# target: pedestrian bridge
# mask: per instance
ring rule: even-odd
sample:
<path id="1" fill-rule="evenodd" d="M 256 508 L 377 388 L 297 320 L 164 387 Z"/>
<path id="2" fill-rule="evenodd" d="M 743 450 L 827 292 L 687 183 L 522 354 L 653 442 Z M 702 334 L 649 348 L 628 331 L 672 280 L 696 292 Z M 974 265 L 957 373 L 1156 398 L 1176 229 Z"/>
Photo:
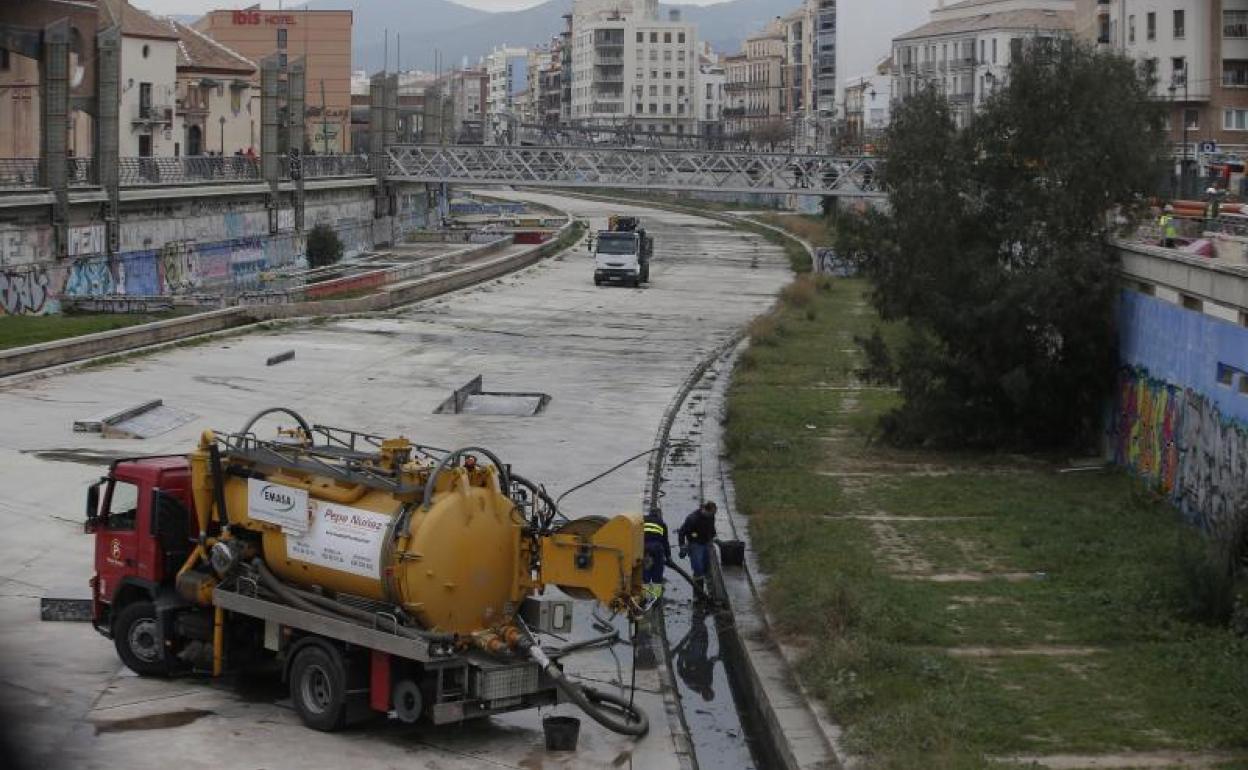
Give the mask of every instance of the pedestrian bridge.
<path id="1" fill-rule="evenodd" d="M 388 147 L 388 179 L 430 183 L 608 188 L 860 197 L 882 197 L 881 181 L 882 161 L 872 157 L 773 152 L 719 151 L 689 149 L 432 145 L 395 145 Z"/>

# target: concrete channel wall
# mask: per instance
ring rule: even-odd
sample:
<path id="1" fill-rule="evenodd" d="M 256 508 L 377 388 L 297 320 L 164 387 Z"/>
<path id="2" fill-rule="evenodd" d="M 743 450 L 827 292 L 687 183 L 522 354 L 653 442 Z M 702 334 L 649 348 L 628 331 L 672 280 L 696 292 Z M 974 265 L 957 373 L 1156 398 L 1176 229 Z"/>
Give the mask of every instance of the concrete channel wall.
<path id="1" fill-rule="evenodd" d="M 235 307 L 111 331 L 0 351 L 0 377 L 8 376 L 138 349 L 258 322 L 304 317 L 365 313 L 387 310 L 495 278 L 539 261 L 555 248 L 553 244 L 574 226 L 570 216 L 556 238 L 546 243 L 437 274 L 399 282 L 362 297 L 316 301 L 288 301 L 272 304 Z M 464 254 L 450 254 L 443 261 L 429 260 L 429 270 L 463 261 Z M 504 244 L 493 243 L 481 248 L 487 252 L 496 250 Z"/>
<path id="2" fill-rule="evenodd" d="M 374 188 L 370 179 L 338 180 L 305 190 L 304 231 L 297 230 L 293 209 L 269 209 L 265 186 L 239 185 L 199 191 L 198 197 L 181 196 L 176 190 L 127 191 L 122 200 L 119 251 L 108 257 L 98 202 L 80 201 L 71 209 L 69 257 L 57 260 L 52 254 L 52 228 L 47 219 L 46 206 L 5 206 L 0 212 L 0 315 L 32 315 L 60 313 L 62 299 L 106 295 L 179 295 L 209 292 L 228 295 L 273 288 L 273 270 L 300 263 L 305 259 L 306 231 L 319 224 L 331 226 L 343 242 L 345 256 L 354 256 L 382 244 L 394 243 L 427 224 L 431 207 L 425 185 L 400 185 L 394 216 L 375 217 Z"/>

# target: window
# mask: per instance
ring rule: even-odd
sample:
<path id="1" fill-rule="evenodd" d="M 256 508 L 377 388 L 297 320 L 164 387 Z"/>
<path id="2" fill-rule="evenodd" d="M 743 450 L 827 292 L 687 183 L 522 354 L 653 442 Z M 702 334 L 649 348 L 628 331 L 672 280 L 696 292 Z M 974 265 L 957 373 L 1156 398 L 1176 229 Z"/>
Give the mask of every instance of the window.
<path id="1" fill-rule="evenodd" d="M 709 121 L 713 119 L 712 110 L 712 106 L 708 104 L 705 107 L 705 119 Z"/>
<path id="2" fill-rule="evenodd" d="M 146 59 L 149 58 L 150 52 L 150 46 L 145 43 L 142 47 L 141 52 L 142 58 Z"/>
<path id="3" fill-rule="evenodd" d="M 1229 131 L 1248 131 L 1248 109 L 1225 109 L 1224 114 L 1223 129 Z"/>
<path id="4" fill-rule="evenodd" d="M 651 49 L 649 52 L 649 61 L 658 61 L 658 53 L 657 49 Z"/>
<path id="5" fill-rule="evenodd" d="M 685 94 L 685 86 L 681 85 L 683 86 L 678 86 L 677 93 L 678 96 L 684 96 Z"/>
<path id="6" fill-rule="evenodd" d="M 279 50 L 283 50 L 287 48 L 287 34 L 288 30 L 284 28 L 279 28 L 277 31 L 277 47 Z"/>
<path id="7" fill-rule="evenodd" d="M 640 103 L 635 105 L 635 114 L 644 114 L 644 105 Z"/>
<path id="8" fill-rule="evenodd" d="M 650 43 L 658 43 L 658 36 L 657 32 L 650 32 Z"/>
<path id="9" fill-rule="evenodd" d="M 677 111 L 679 115 L 684 115 L 685 111 L 685 106 L 684 101 L 678 104 Z"/>
<path id="10" fill-rule="evenodd" d="M 1186 84 L 1186 74 L 1185 57 L 1172 57 L 1172 78 L 1171 82 L 1175 85 L 1181 86 Z"/>
<path id="11" fill-rule="evenodd" d="M 11 68 L 10 54 L 8 49 L 0 48 L 0 71 L 7 71 Z"/>
<path id="12" fill-rule="evenodd" d="M 286 53 L 280 53 L 278 59 L 279 57 L 279 68 L 285 70 L 288 65 L 288 58 Z"/>
<path id="13" fill-rule="evenodd" d="M 657 103 L 649 103 L 649 113 L 653 115 L 653 114 L 657 114 Z"/>
<path id="14" fill-rule="evenodd" d="M 663 50 L 663 59 L 666 63 L 672 61 L 672 50 Z"/>
<path id="15" fill-rule="evenodd" d="M 650 78 L 653 79 L 658 79 L 659 75 L 657 70 L 651 70 L 650 73 Z"/>
<path id="16" fill-rule="evenodd" d="M 1225 10 L 1223 13 L 1223 34 L 1224 38 L 1236 39 L 1248 39 L 1248 10 Z"/>
<path id="17" fill-rule="evenodd" d="M 669 70 L 665 70 L 663 74 L 664 79 L 670 80 L 672 75 L 671 71 Z"/>
<path id="18" fill-rule="evenodd" d="M 993 38 L 991 42 L 991 59 L 994 64 L 997 62 L 997 39 Z"/>
<path id="19" fill-rule="evenodd" d="M 640 31 L 636 33 L 636 43 L 644 43 L 644 33 Z"/>
<path id="20" fill-rule="evenodd" d="M 1156 39 L 1156 12 L 1148 12 L 1146 15 L 1146 39 L 1152 41 Z"/>
<path id="21" fill-rule="evenodd" d="M 140 116 L 144 118 L 150 117 L 152 112 L 152 84 L 145 82 L 140 83 L 139 98 L 139 104 Z"/>
<path id="22" fill-rule="evenodd" d="M 1199 130 L 1199 109 L 1193 108 L 1184 108 L 1184 124 L 1187 129 L 1192 130 Z"/>
<path id="23" fill-rule="evenodd" d="M 134 530 L 137 516 L 138 500 L 138 487 L 131 483 L 120 481 L 113 481 L 106 508 L 107 528 L 111 530 Z"/>
<path id="24" fill-rule="evenodd" d="M 677 71 L 677 77 L 681 79 L 685 79 L 685 72 L 683 69 Z"/>
<path id="25" fill-rule="evenodd" d="M 658 85 L 650 85 L 649 90 L 649 95 L 653 97 L 657 97 L 658 93 Z"/>
<path id="26" fill-rule="evenodd" d="M 663 114 L 667 115 L 671 115 L 671 103 L 663 103 Z"/>
<path id="27" fill-rule="evenodd" d="M 686 42 L 686 33 L 680 32 L 678 35 L 678 43 L 683 44 Z"/>
<path id="28" fill-rule="evenodd" d="M 669 85 L 664 85 L 663 90 L 663 95 L 669 97 L 672 95 L 672 87 Z"/>
<path id="29" fill-rule="evenodd" d="M 672 41 L 672 34 L 669 32 L 664 32 L 664 43 L 670 44 Z"/>
<path id="30" fill-rule="evenodd" d="M 1185 38 L 1185 10 L 1173 10 L 1173 36 L 1176 40 Z"/>
<path id="31" fill-rule="evenodd" d="M 1010 63 L 1021 60 L 1023 48 L 1023 38 L 1010 38 Z"/>
<path id="32" fill-rule="evenodd" d="M 1222 80 L 1223 86 L 1242 87 L 1248 86 L 1248 60 L 1229 60 L 1223 60 Z"/>
<path id="33" fill-rule="evenodd" d="M 1128 18 L 1128 43 L 1135 43 L 1135 16 L 1131 14 Z"/>
<path id="34" fill-rule="evenodd" d="M 706 97 L 708 99 L 713 99 L 713 86 L 710 82 L 705 85 Z"/>
<path id="35" fill-rule="evenodd" d="M 986 40 L 980 39 L 980 46 L 979 59 L 980 63 L 986 62 Z"/>

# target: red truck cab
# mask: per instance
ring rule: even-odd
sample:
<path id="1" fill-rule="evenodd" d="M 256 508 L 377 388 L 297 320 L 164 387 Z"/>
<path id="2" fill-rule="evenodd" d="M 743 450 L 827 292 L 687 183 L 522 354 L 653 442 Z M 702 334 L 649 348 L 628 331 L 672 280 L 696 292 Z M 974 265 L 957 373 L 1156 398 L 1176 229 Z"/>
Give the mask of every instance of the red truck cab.
<path id="1" fill-rule="evenodd" d="M 105 636 L 113 639 L 124 662 L 139 674 L 167 673 L 170 656 L 166 640 L 174 638 L 167 625 L 172 622 L 173 610 L 186 605 L 174 588 L 175 576 L 192 551 L 197 534 L 190 488 L 190 476 L 187 458 L 181 455 L 118 460 L 112 464 L 109 474 L 88 488 L 85 531 L 95 536 L 95 575 L 91 578 L 93 624 Z"/>

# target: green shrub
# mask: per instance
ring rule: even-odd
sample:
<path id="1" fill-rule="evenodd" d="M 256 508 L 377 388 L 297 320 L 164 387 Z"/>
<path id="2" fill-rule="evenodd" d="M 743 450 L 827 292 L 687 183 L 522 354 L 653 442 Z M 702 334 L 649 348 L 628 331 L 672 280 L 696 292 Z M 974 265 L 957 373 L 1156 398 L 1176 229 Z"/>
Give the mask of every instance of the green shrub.
<path id="1" fill-rule="evenodd" d="M 307 238 L 307 256 L 309 267 L 316 268 L 335 264 L 342 258 L 344 249 L 343 245 L 336 232 L 328 224 L 318 224 L 309 231 Z"/>

